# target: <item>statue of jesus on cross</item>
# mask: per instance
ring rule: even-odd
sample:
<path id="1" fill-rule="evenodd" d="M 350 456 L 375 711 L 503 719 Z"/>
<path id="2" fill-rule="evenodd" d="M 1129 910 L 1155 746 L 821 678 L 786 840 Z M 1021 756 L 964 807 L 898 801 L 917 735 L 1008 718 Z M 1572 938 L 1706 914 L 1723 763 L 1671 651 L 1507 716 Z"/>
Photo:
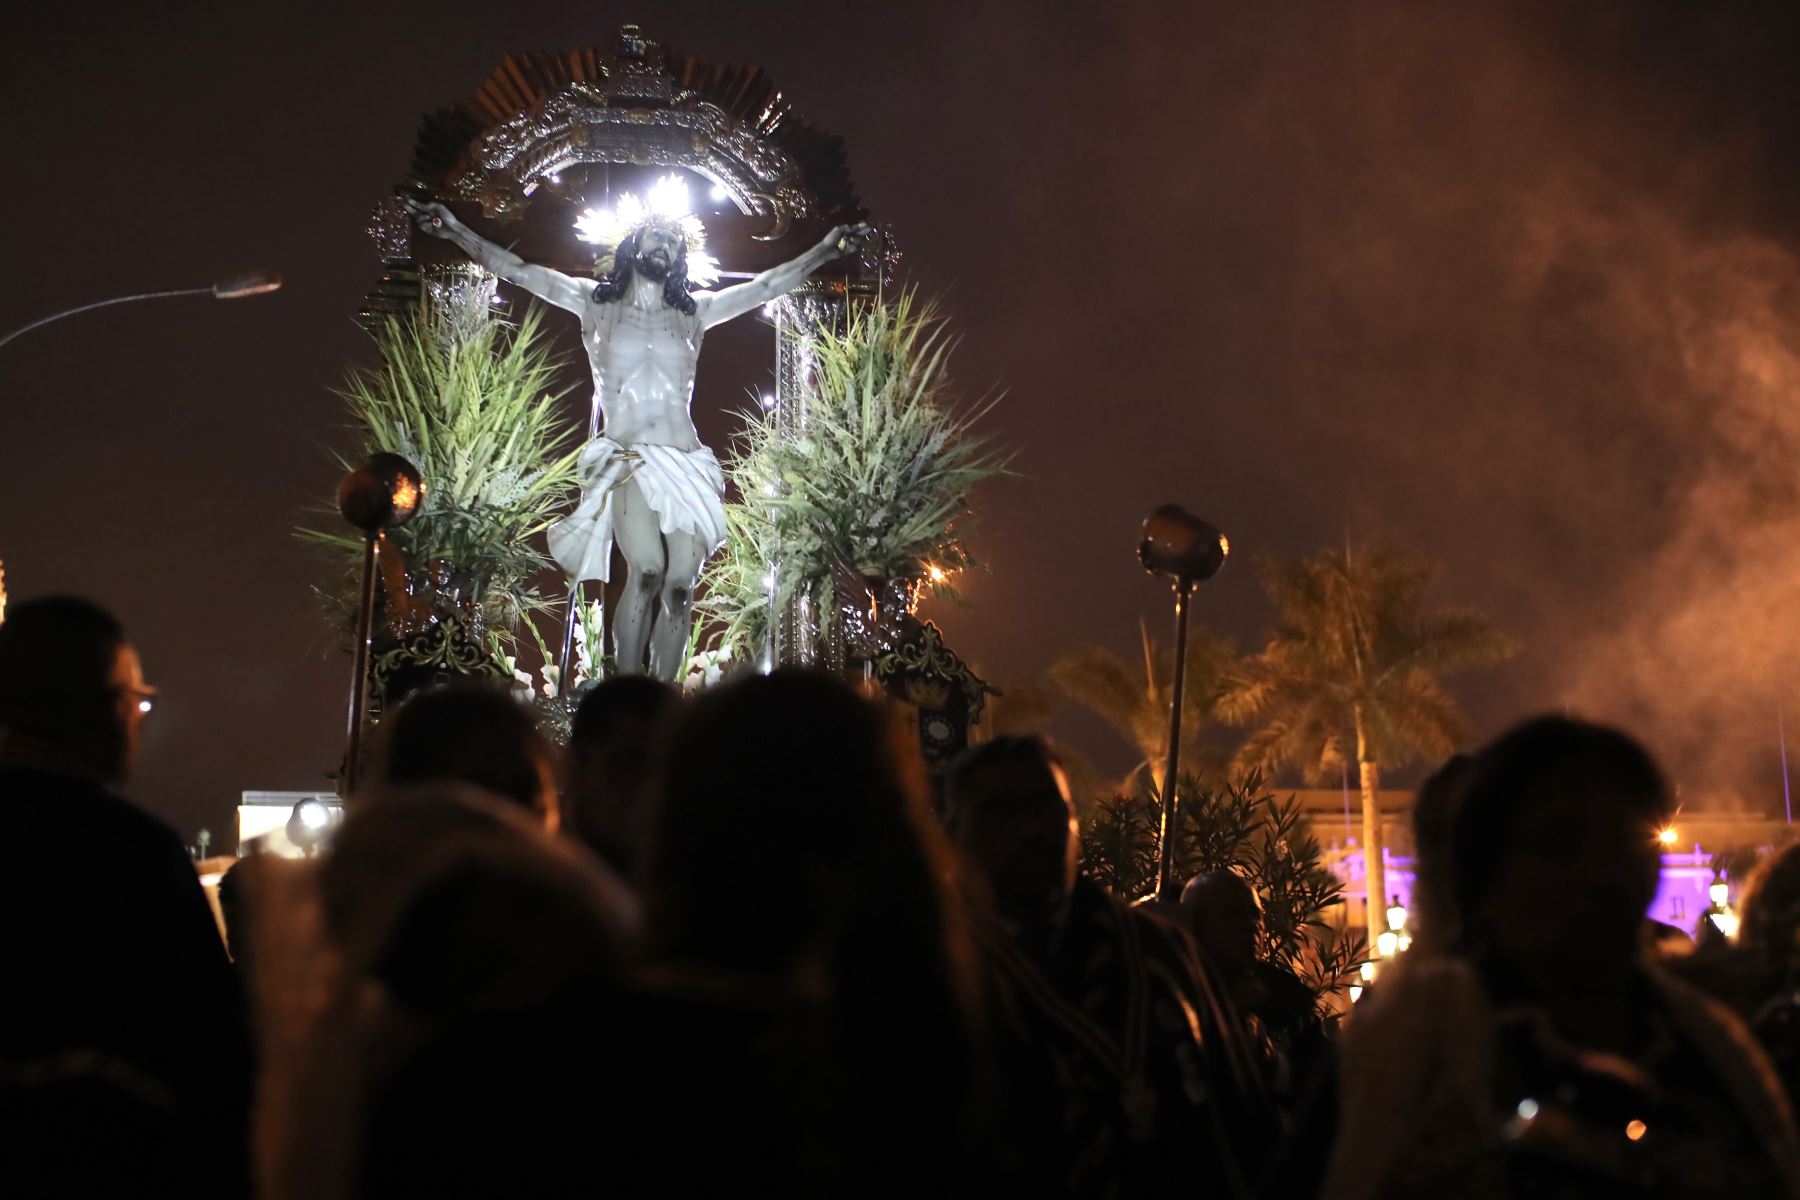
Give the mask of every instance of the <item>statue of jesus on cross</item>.
<path id="1" fill-rule="evenodd" d="M 716 280 L 716 262 L 704 252 L 705 229 L 688 207 L 686 186 L 674 175 L 659 181 L 644 201 L 627 194 L 611 212 L 586 211 L 576 224 L 582 238 L 611 249 L 600 261 L 598 282 L 534 265 L 474 234 L 441 204 L 407 202 L 422 230 L 450 241 L 486 270 L 579 317 L 594 380 L 599 432 L 582 453 L 582 498 L 575 511 L 548 531 L 551 554 L 573 582 L 609 579 L 611 547 L 616 541 L 629 570 L 621 610 L 614 623 L 614 658 L 620 670 L 674 681 L 685 671 L 694 590 L 704 561 L 725 542 L 724 481 L 717 457 L 700 441 L 689 411 L 704 331 L 789 293 L 822 265 L 860 249 L 873 230 L 866 224 L 839 226 L 804 254 L 742 283 L 716 290 L 691 290 Z"/>

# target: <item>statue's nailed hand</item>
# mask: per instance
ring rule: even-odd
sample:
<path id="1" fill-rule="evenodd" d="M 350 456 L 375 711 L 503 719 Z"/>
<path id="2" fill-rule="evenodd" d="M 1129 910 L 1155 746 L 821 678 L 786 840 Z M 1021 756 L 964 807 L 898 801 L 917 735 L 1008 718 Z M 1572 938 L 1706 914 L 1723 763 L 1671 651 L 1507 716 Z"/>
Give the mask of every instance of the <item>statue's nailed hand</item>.
<path id="1" fill-rule="evenodd" d="M 840 256 L 859 254 L 876 235 L 874 227 L 870 223 L 863 222 L 849 225 L 841 225 L 834 229 L 827 239 Z"/>
<path id="2" fill-rule="evenodd" d="M 406 208 L 419 228 L 428 234 L 439 237 L 449 237 L 449 225 L 455 219 L 445 206 L 437 202 L 422 203 L 409 197 L 403 197 Z"/>

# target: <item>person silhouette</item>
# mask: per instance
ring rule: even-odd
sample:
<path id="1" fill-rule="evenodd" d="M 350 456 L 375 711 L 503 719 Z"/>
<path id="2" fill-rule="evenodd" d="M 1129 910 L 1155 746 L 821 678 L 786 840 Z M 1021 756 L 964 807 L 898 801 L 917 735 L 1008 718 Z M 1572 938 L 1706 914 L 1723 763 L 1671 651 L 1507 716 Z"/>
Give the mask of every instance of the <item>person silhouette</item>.
<path id="1" fill-rule="evenodd" d="M 1644 747 L 1618 731 L 1559 716 L 1530 720 L 1500 737 L 1477 756 L 1452 817 L 1448 887 L 1457 933 L 1454 945 L 1389 972 L 1353 1016 L 1343 1046 L 1342 1119 L 1325 1190 L 1328 1197 L 1478 1194 L 1503 1185 L 1518 1194 L 1791 1195 L 1800 1184 L 1800 1138 L 1773 1072 L 1742 1026 L 1723 1009 L 1665 972 L 1644 953 L 1643 918 L 1659 883 L 1659 831 L 1673 807 L 1663 775 Z"/>
<path id="2" fill-rule="evenodd" d="M 0 990 L 0 1125 L 6 1129 L 6 1183 L 29 1195 L 39 1174 L 54 1179 L 57 1194 L 147 1193 L 184 1183 L 189 1165 L 202 1155 L 217 1165 L 226 1195 L 247 1190 L 248 1039 L 242 994 L 187 850 L 172 829 L 112 790 L 129 780 L 156 691 L 146 684 L 137 652 L 114 617 L 90 601 L 61 595 L 15 603 L 0 626 L 0 929 L 8 965 L 8 981 Z"/>

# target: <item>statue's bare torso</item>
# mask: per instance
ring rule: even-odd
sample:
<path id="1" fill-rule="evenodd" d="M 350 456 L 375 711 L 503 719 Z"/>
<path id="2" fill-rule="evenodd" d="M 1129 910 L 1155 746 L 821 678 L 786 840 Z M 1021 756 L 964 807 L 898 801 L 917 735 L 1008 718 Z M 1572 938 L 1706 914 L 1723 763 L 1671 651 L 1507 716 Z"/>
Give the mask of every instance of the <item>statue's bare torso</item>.
<path id="1" fill-rule="evenodd" d="M 648 308 L 634 294 L 613 302 L 588 301 L 581 315 L 582 335 L 593 373 L 595 402 L 604 435 L 623 445 L 658 444 L 690 451 L 701 444 L 690 413 L 703 329 L 698 313 L 689 316 L 663 303 L 660 289 L 655 289 Z"/>

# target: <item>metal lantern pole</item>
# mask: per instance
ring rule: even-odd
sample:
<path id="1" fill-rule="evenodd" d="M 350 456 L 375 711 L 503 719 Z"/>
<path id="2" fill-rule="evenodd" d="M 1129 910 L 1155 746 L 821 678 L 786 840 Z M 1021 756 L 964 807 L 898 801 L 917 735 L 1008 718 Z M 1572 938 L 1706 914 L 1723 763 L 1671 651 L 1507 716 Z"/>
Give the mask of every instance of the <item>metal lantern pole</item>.
<path id="1" fill-rule="evenodd" d="M 564 696 L 568 693 L 575 633 L 575 626 L 582 601 L 582 588 L 580 580 L 573 580 L 567 598 L 567 606 L 558 662 L 557 696 Z"/>
<path id="2" fill-rule="evenodd" d="M 1138 550 L 1139 561 L 1150 572 L 1174 577 L 1176 637 L 1168 749 L 1160 799 L 1161 805 L 1155 896 L 1167 902 L 1175 899 L 1176 883 L 1172 878 L 1174 843 L 1177 833 L 1177 801 L 1190 601 L 1194 584 L 1211 579 L 1222 567 L 1229 552 L 1229 542 L 1217 528 L 1174 504 L 1161 506 L 1145 520 Z"/>
<path id="3" fill-rule="evenodd" d="M 367 681 L 378 576 L 379 551 L 385 534 L 379 530 L 364 532 L 365 547 L 362 596 L 360 600 L 353 657 L 353 675 L 348 708 L 347 751 L 343 790 L 346 794 L 354 792 L 357 785 L 361 758 L 363 728 L 366 722 L 368 689 Z"/>
<path id="4" fill-rule="evenodd" d="M 364 728 L 367 718 L 370 664 L 380 548 L 386 529 L 395 528 L 412 519 L 424 502 L 425 485 L 418 471 L 405 459 L 395 454 L 377 453 L 365 465 L 347 474 L 339 486 L 338 507 L 345 520 L 362 532 L 365 544 L 362 586 L 353 656 L 353 670 L 347 716 L 347 749 L 339 794 L 353 793 L 358 781 Z"/>
<path id="5" fill-rule="evenodd" d="M 1172 847 L 1175 831 L 1175 808 L 1179 765 L 1185 682 L 1185 659 L 1189 621 L 1189 605 L 1194 581 L 1178 577 L 1174 585 L 1176 632 L 1169 741 L 1162 789 L 1156 895 L 1164 899 L 1171 898 Z"/>

